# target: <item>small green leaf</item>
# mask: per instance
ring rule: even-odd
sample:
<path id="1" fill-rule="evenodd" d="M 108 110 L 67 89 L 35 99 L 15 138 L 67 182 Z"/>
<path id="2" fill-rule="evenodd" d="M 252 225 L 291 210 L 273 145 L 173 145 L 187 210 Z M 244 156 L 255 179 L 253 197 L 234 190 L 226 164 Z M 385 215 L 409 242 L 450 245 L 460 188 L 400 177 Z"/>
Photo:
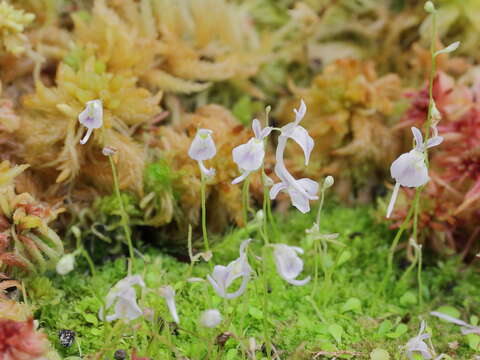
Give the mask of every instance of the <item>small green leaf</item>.
<path id="1" fill-rule="evenodd" d="M 377 348 L 373 350 L 372 351 L 370 354 L 370 360 L 389 360 L 390 358 L 390 357 L 389 353 L 385 350 L 380 348 Z"/>
<path id="2" fill-rule="evenodd" d="M 238 353 L 236 349 L 234 347 L 233 349 L 229 349 L 226 354 L 225 359 L 228 360 L 233 360 L 237 359 Z"/>
<path id="3" fill-rule="evenodd" d="M 361 301 L 357 298 L 351 297 L 353 298 L 349 298 L 342 306 L 341 311 L 343 312 L 352 311 L 357 312 L 361 312 L 362 310 L 362 306 Z"/>
<path id="4" fill-rule="evenodd" d="M 88 323 L 95 324 L 95 326 L 98 322 L 97 317 L 92 314 L 86 314 L 85 313 L 84 318 Z"/>
<path id="5" fill-rule="evenodd" d="M 377 334 L 383 335 L 390 331 L 393 327 L 393 325 L 391 321 L 389 320 L 384 320 L 380 325 L 377 331 L 379 333 Z"/>
<path id="6" fill-rule="evenodd" d="M 341 344 L 342 336 L 344 332 L 343 328 L 339 325 L 337 324 L 333 324 L 328 327 L 328 329 L 330 334 L 331 334 L 338 344 Z"/>
<path id="7" fill-rule="evenodd" d="M 467 342 L 470 348 L 475 351 L 479 351 L 480 349 L 480 335 L 471 333 L 466 335 Z"/>
<path id="8" fill-rule="evenodd" d="M 391 332 L 386 335 L 387 337 L 392 339 L 396 339 L 400 337 L 408 331 L 408 327 L 405 324 L 401 323 L 395 328 L 394 332 Z"/>
<path id="9" fill-rule="evenodd" d="M 341 266 L 342 265 L 351 259 L 352 255 L 352 254 L 350 251 L 346 250 L 342 252 L 337 261 L 337 266 Z"/>
<path id="10" fill-rule="evenodd" d="M 475 315 L 472 315 L 470 318 L 470 324 L 475 325 L 473 326 L 477 326 L 479 322 L 479 318 Z"/>
<path id="11" fill-rule="evenodd" d="M 417 296 L 414 292 L 410 291 L 408 291 L 400 297 L 400 304 L 405 307 L 412 306 L 410 305 L 415 305 L 417 302 Z"/>
<path id="12" fill-rule="evenodd" d="M 250 307 L 249 310 L 249 314 L 254 318 L 258 320 L 264 319 L 263 318 L 263 312 L 259 309 L 255 307 Z"/>
<path id="13" fill-rule="evenodd" d="M 441 306 L 435 311 L 442 313 L 456 318 L 460 318 L 461 314 L 460 313 L 456 308 L 449 306 Z M 444 320 L 443 320 L 441 321 L 446 321 Z"/>

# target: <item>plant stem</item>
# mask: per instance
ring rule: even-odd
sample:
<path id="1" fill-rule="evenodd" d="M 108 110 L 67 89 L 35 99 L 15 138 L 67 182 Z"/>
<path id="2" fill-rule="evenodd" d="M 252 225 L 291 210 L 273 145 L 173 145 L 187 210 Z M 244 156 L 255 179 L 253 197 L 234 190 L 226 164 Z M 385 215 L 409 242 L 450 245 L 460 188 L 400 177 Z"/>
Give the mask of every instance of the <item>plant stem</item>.
<path id="1" fill-rule="evenodd" d="M 262 250 L 262 269 L 263 285 L 264 289 L 263 294 L 263 318 L 264 336 L 265 346 L 266 344 L 267 359 L 270 360 L 271 358 L 271 350 L 272 348 L 269 335 L 268 328 L 268 291 L 267 272 L 267 268 L 266 263 L 268 247 L 264 246 Z"/>
<path id="2" fill-rule="evenodd" d="M 129 254 L 133 267 L 134 263 L 134 254 L 133 247 L 130 230 L 129 225 L 129 218 L 124 206 L 120 191 L 118 177 L 115 164 L 113 160 L 112 156 L 108 156 L 111 167 L 114 184 L 115 193 L 120 206 L 121 220 L 122 227 L 124 231 L 128 246 L 129 250 Z"/>
<path id="3" fill-rule="evenodd" d="M 419 246 L 418 251 L 418 267 L 417 274 L 418 290 L 418 294 L 419 302 L 420 306 L 423 305 L 422 288 L 422 262 L 422 249 L 421 245 L 417 245 Z"/>
<path id="4" fill-rule="evenodd" d="M 248 223 L 249 200 L 249 184 L 250 180 L 248 176 L 244 181 L 242 191 L 243 215 L 244 225 L 245 227 Z"/>
<path id="5" fill-rule="evenodd" d="M 210 250 L 208 239 L 208 236 L 206 222 L 206 185 L 205 176 L 202 171 L 201 174 L 201 208 L 202 214 L 201 212 L 202 231 L 204 243 L 205 250 L 208 251 Z"/>

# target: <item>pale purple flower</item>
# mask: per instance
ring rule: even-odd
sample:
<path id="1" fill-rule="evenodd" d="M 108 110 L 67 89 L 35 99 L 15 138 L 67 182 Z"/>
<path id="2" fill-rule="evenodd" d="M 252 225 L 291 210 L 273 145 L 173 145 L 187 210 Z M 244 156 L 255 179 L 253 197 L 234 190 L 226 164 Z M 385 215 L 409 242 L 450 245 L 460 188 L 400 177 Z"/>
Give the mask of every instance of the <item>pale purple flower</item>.
<path id="1" fill-rule="evenodd" d="M 215 172 L 215 168 L 207 169 L 203 163 L 203 161 L 211 159 L 216 155 L 216 147 L 214 142 L 212 136 L 213 131 L 208 129 L 199 129 L 189 149 L 188 154 L 190 157 L 198 162 L 201 172 L 208 177 L 214 176 Z"/>
<path id="2" fill-rule="evenodd" d="M 137 318 L 143 314 L 137 303 L 136 292 L 134 285 L 138 285 L 145 288 L 145 283 L 140 275 L 136 275 L 134 276 L 129 276 L 121 280 L 113 287 L 111 289 L 107 295 L 106 300 L 105 309 L 102 307 L 99 312 L 99 318 L 110 322 L 117 319 L 121 319 L 129 321 Z M 114 304 L 114 314 L 104 317 L 104 313 L 110 309 Z"/>
<path id="3" fill-rule="evenodd" d="M 466 334 L 474 333 L 480 335 L 480 327 L 469 324 L 461 320 L 443 313 L 434 311 L 430 313 L 430 314 L 448 322 L 461 326 L 461 331 L 463 335 L 468 335 Z"/>
<path id="4" fill-rule="evenodd" d="M 403 154 L 393 162 L 390 169 L 391 175 L 396 181 L 395 187 L 387 211 L 387 218 L 390 217 L 392 211 L 397 197 L 400 186 L 411 187 L 421 187 L 429 181 L 428 170 L 426 163 L 426 149 L 439 145 L 443 141 L 443 137 L 439 136 L 435 136 L 427 141 L 426 146 L 423 142 L 422 132 L 415 127 L 411 128 L 416 143 L 415 147 L 409 152 Z"/>
<path id="5" fill-rule="evenodd" d="M 310 281 L 311 277 L 309 276 L 302 280 L 298 280 L 297 277 L 299 276 L 303 269 L 304 264 L 302 260 L 297 254 L 304 254 L 303 249 L 298 247 L 281 244 L 274 244 L 274 257 L 277 271 L 282 278 L 289 283 L 293 285 L 300 286 L 307 284 Z"/>
<path id="6" fill-rule="evenodd" d="M 200 324 L 204 327 L 213 328 L 217 326 L 221 323 L 222 319 L 221 313 L 216 309 L 209 309 L 204 311 L 201 315 L 200 320 Z"/>
<path id="7" fill-rule="evenodd" d="M 175 291 L 171 286 L 167 285 L 168 286 L 162 286 L 159 290 L 159 292 L 160 296 L 164 297 L 166 301 L 169 311 L 175 323 L 179 324 L 179 318 L 176 307 L 175 298 Z"/>
<path id="8" fill-rule="evenodd" d="M 409 360 L 415 360 L 414 355 L 418 353 L 426 360 L 433 358 L 432 351 L 428 345 L 425 341 L 431 337 L 428 333 L 425 333 L 426 325 L 426 321 L 421 321 L 421 326 L 418 335 L 410 339 L 405 346 L 405 353 Z"/>
<path id="9" fill-rule="evenodd" d="M 80 123 L 87 128 L 87 132 L 84 137 L 79 141 L 82 145 L 86 143 L 95 129 L 101 128 L 103 125 L 103 108 L 101 100 L 96 100 L 88 101 L 84 110 L 79 114 L 78 118 Z"/>
<path id="10" fill-rule="evenodd" d="M 295 121 L 286 125 L 281 128 L 281 134 L 279 137 L 276 152 L 276 159 L 275 172 L 281 181 L 273 186 L 270 191 L 270 198 L 274 200 L 280 191 L 285 191 L 289 194 L 293 206 L 303 213 L 310 212 L 310 206 L 309 201 L 318 199 L 317 193 L 319 187 L 317 182 L 307 178 L 303 178 L 299 180 L 295 179 L 287 170 L 283 158 L 287 141 L 290 137 L 297 142 L 303 150 L 305 155 L 305 164 L 308 164 L 309 158 L 314 145 L 314 142 L 308 133 L 306 129 L 298 125 L 306 113 L 306 105 L 302 99 L 299 109 L 294 109 L 296 116 Z"/>
<path id="11" fill-rule="evenodd" d="M 251 238 L 242 242 L 240 246 L 240 257 L 231 262 L 227 266 L 217 265 L 214 267 L 212 275 L 207 275 L 207 279 L 211 284 L 217 294 L 222 298 L 231 299 L 235 298 L 241 295 L 245 292 L 250 276 L 251 271 L 252 271 L 248 261 L 246 250 L 247 245 L 251 242 Z M 240 287 L 236 291 L 229 293 L 228 289 L 237 278 L 243 278 Z"/>
<path id="12" fill-rule="evenodd" d="M 251 138 L 247 143 L 238 146 L 233 149 L 232 154 L 234 162 L 237 164 L 242 174 L 231 182 L 232 184 L 236 184 L 246 179 L 251 172 L 257 170 L 262 166 L 265 154 L 264 143 L 264 138 L 269 135 L 272 130 L 271 126 L 262 129 L 259 120 L 254 119 L 252 123 L 252 127 L 255 137 Z"/>

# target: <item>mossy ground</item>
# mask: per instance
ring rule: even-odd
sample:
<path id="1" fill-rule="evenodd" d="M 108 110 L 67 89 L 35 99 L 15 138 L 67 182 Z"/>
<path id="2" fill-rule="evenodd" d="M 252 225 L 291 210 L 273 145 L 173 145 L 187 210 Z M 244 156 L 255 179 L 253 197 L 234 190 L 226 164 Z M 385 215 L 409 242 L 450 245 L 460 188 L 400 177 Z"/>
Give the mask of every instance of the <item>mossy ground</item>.
<path id="1" fill-rule="evenodd" d="M 136 260 L 132 273 L 143 275 L 148 288 L 140 294 L 139 306 L 153 313 L 153 317 L 146 316 L 129 323 L 105 323 L 99 320 L 97 314 L 108 291 L 115 283 L 127 275 L 127 262 L 123 257 L 97 267 L 97 275 L 92 277 L 80 260 L 74 272 L 63 277 L 53 274 L 48 278 L 38 278 L 30 286 L 30 302 L 37 306 L 36 317 L 59 352 L 65 357 L 79 355 L 78 345 L 63 349 L 58 341 L 58 331 L 62 329 L 75 330 L 83 356 L 97 354 L 99 359 L 112 359 L 116 349 L 137 350 L 138 354 L 153 359 L 247 359 L 245 352 L 249 345 L 248 338 L 254 338 L 259 348 L 264 343 L 265 325 L 268 337 L 283 359 L 313 359 L 320 351 L 329 358 L 369 359 L 371 351 L 376 348 L 388 350 L 391 359 L 405 359 L 398 348 L 418 333 L 421 318 L 427 321 L 437 353 L 447 353 L 454 359 L 473 359 L 480 335 L 462 336 L 458 326 L 446 323 L 428 315 L 430 311 L 445 305 L 456 308 L 461 319 L 476 322 L 480 303 L 480 277 L 474 268 L 463 265 L 456 258 L 442 259 L 425 251 L 423 265 L 423 304 L 417 302 L 417 283 L 415 270 L 403 281 L 399 280 L 409 263 L 404 260 L 404 251 L 397 252 L 394 275 L 383 295 L 379 288 L 385 273 L 388 251 L 393 235 L 386 227 L 375 222 L 370 207 L 342 208 L 331 202 L 322 214 L 322 232 L 340 234 L 338 239 L 344 246 L 331 244 L 325 263 L 332 279 L 327 282 L 321 270 L 316 294 L 312 294 L 315 280 L 300 288 L 290 285 L 277 275 L 270 250 L 261 254 L 262 241 L 254 220 L 247 229 L 235 229 L 222 238 L 215 239 L 213 264 L 226 264 L 237 257 L 240 241 L 252 236 L 249 260 L 256 273 L 249 285 L 247 293 L 235 300 L 225 301 L 217 296 L 207 282 L 185 282 L 190 277 L 204 277 L 210 270 L 210 264 L 196 263 L 192 272 L 189 264 L 181 262 L 152 248 Z M 301 277 L 314 273 L 315 258 L 312 245 L 305 236 L 305 230 L 313 224 L 313 215 L 303 215 L 292 211 L 284 216 L 277 216 L 277 227 L 273 241 L 303 246 L 305 267 Z M 171 318 L 164 301 L 158 294 L 158 287 L 171 284 L 177 291 L 176 300 L 181 324 L 177 330 L 170 325 Z M 209 308 L 219 308 L 225 320 L 218 329 L 204 329 L 197 324 L 201 312 Z M 223 347 L 214 344 L 216 337 L 226 331 L 233 334 Z M 266 273 L 264 277 L 261 264 L 255 255 L 264 256 Z M 267 313 L 264 312 L 264 289 L 267 289 Z M 260 348 L 256 354 L 256 359 L 267 358 Z"/>

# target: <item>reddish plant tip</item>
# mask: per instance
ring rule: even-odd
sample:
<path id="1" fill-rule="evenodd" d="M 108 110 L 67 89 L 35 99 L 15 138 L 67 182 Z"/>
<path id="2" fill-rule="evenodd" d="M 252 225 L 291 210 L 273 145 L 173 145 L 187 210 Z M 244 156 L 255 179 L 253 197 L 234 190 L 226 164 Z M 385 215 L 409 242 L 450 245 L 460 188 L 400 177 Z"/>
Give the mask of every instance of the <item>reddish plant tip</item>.
<path id="1" fill-rule="evenodd" d="M 138 357 L 137 354 L 136 350 L 133 350 L 131 357 L 131 360 L 152 360 L 146 357 Z"/>
<path id="2" fill-rule="evenodd" d="M 0 320 L 0 359 L 19 360 L 34 360 L 43 355 L 47 350 L 46 335 L 35 331 L 33 322 L 33 318 L 28 321 L 20 322 L 9 320 Z"/>

